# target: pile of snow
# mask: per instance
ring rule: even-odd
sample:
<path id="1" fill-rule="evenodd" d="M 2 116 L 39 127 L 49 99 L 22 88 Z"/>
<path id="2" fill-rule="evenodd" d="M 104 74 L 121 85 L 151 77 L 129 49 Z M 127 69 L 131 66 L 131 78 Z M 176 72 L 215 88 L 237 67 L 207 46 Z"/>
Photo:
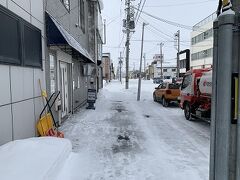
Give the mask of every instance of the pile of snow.
<path id="1" fill-rule="evenodd" d="M 44 137 L 40 138 L 32 138 L 24 140 L 19 140 L 8 143 L 0 147 L 0 180 L 14 180 L 18 179 L 29 180 L 51 180 L 56 178 L 64 165 L 67 159 L 72 151 L 72 146 L 70 141 L 66 139 L 57 138 L 49 137 Z"/>

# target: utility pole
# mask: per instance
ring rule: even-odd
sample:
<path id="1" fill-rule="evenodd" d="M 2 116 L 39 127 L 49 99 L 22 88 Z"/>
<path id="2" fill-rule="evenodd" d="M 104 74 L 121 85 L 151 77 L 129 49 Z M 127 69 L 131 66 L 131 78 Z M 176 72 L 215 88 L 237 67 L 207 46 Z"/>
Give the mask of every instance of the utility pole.
<path id="1" fill-rule="evenodd" d="M 164 61 L 163 53 L 162 48 L 163 50 L 164 43 L 161 43 L 157 45 L 161 46 L 160 47 L 160 57 L 161 71 L 161 79 L 163 79 L 163 59 Z"/>
<path id="2" fill-rule="evenodd" d="M 212 95 L 211 133 L 210 168 L 210 180 L 240 180 L 240 126 L 239 117 L 240 107 L 239 105 L 240 99 L 239 95 L 240 91 L 239 81 L 240 65 L 239 43 L 240 37 L 240 29 L 239 25 L 240 21 L 239 17 L 240 4 L 240 0 L 222 0 L 223 6 L 220 5 L 220 10 L 218 18 L 214 22 L 214 33 L 213 68 Z M 224 86 L 221 84 L 224 83 Z"/>
<path id="3" fill-rule="evenodd" d="M 130 45 L 130 26 L 129 28 L 130 24 L 130 0 L 126 0 L 127 8 L 127 14 L 126 27 L 126 31 L 127 35 L 126 42 L 125 47 L 126 45 L 126 69 L 125 88 L 128 89 L 129 89 L 129 61 Z"/>
<path id="4" fill-rule="evenodd" d="M 123 60 L 122 62 L 123 57 L 122 56 L 122 52 L 120 52 L 119 65 L 119 70 L 120 78 L 119 76 L 120 80 L 121 84 L 122 82 L 122 66 Z"/>
<path id="5" fill-rule="evenodd" d="M 144 28 L 147 24 L 143 22 L 142 29 L 142 36 L 141 51 L 140 62 L 139 75 L 138 88 L 137 101 L 140 101 L 141 85 L 141 81 L 142 75 L 141 77 L 142 69 L 142 63 L 143 53 L 143 49 L 144 35 Z"/>
<path id="6" fill-rule="evenodd" d="M 125 88 L 128 89 L 129 89 L 129 62 L 130 46 L 130 33 L 133 32 L 134 32 L 135 26 L 134 15 L 134 11 L 132 7 L 131 6 L 131 1 L 135 1 L 133 0 L 125 0 L 126 8 L 126 19 L 124 19 L 123 27 L 125 28 L 124 31 L 125 34 L 126 32 L 126 41 L 125 45 L 126 49 L 126 79 Z"/>
<path id="7" fill-rule="evenodd" d="M 146 68 L 146 55 L 145 52 L 143 57 L 144 59 L 144 79 L 146 79 L 146 72 L 145 74 Z"/>
<path id="8" fill-rule="evenodd" d="M 179 78 L 179 72 L 180 74 L 179 65 L 179 60 L 180 46 L 180 30 L 178 30 L 176 34 L 175 32 L 175 39 L 177 42 L 177 49 L 176 47 L 177 51 L 177 78 Z"/>

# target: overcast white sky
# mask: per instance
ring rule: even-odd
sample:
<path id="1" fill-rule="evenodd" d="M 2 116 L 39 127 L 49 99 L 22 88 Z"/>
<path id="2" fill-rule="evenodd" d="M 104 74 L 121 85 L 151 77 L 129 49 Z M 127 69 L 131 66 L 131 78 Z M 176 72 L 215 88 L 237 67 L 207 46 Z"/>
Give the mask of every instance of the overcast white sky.
<path id="1" fill-rule="evenodd" d="M 136 31 L 132 36 L 130 44 L 130 70 L 132 70 L 135 64 L 135 69 L 139 69 L 139 64 L 141 45 L 142 24 L 144 20 L 151 25 L 146 26 L 145 33 L 144 51 L 146 54 L 147 63 L 151 63 L 154 55 L 159 53 L 159 43 L 164 41 L 164 45 L 163 49 L 165 61 L 168 64 L 174 64 L 176 61 L 176 50 L 174 46 L 173 38 L 168 37 L 173 36 L 176 31 L 181 30 L 181 51 L 190 47 L 190 32 L 192 31 L 173 26 L 154 19 L 142 13 L 135 30 Z M 192 26 L 211 14 L 217 10 L 218 0 L 181 0 L 183 1 L 175 0 L 169 0 L 165 1 L 161 0 L 147 0 L 143 11 L 147 12 L 155 16 L 182 24 Z M 111 52 L 111 58 L 114 63 L 115 68 L 117 68 L 120 51 L 122 51 L 126 41 L 126 35 L 123 40 L 122 23 L 122 19 L 125 18 L 125 0 L 103 0 L 104 6 L 102 13 L 103 18 L 106 19 L 107 29 L 107 42 L 103 49 L 103 52 Z M 137 5 L 141 0 L 134 0 L 133 4 Z M 168 35 L 167 36 L 154 29 L 154 27 Z M 124 68 L 125 66 L 125 57 L 124 59 Z M 121 45 L 119 49 L 119 45 Z"/>

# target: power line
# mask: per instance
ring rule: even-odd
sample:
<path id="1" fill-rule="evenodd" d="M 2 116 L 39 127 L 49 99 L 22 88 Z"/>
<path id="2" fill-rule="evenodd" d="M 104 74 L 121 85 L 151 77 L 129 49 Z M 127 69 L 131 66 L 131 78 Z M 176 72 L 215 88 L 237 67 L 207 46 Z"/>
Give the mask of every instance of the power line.
<path id="1" fill-rule="evenodd" d="M 138 22 L 144 7 L 146 2 L 146 0 L 144 0 L 142 7 L 140 11 L 137 19 L 136 24 L 136 26 Z M 137 9 L 137 13 L 139 10 L 140 9 Z M 134 6 L 133 8 L 135 8 Z"/>
<path id="2" fill-rule="evenodd" d="M 171 25 L 174 26 L 189 30 L 192 30 L 192 26 L 190 26 L 178 23 L 171 21 L 161 18 L 158 17 L 144 11 L 141 12 L 144 13 L 144 14 L 153 18 L 160 21 Z M 137 9 L 134 7 L 133 7 L 133 8 Z"/>
<path id="3" fill-rule="evenodd" d="M 176 7 L 181 6 L 191 5 L 189 6 L 193 5 L 200 4 L 208 3 L 216 0 L 208 0 L 206 1 L 194 2 L 182 3 L 176 4 L 178 3 L 173 4 L 163 5 L 157 5 L 153 6 L 155 5 L 147 6 L 144 7 L 148 7 L 155 8 L 164 7 L 173 7 L 178 6 Z"/>
<path id="4" fill-rule="evenodd" d="M 138 5 L 138 9 L 137 13 L 135 17 L 135 23 L 138 16 L 139 10 L 141 6 L 142 0 L 140 0 L 139 4 Z"/>
<path id="5" fill-rule="evenodd" d="M 151 31 L 155 36 L 155 37 L 159 38 L 159 36 L 164 39 L 168 41 L 169 41 L 174 38 L 172 36 L 171 39 L 169 39 L 165 37 L 162 36 L 162 32 L 156 28 L 155 29 L 151 28 L 154 27 L 148 22 L 142 18 L 140 19 L 143 19 L 142 22 L 146 22 L 150 25 L 146 27 L 148 28 L 147 29 Z M 157 34 L 161 33 L 161 35 L 156 35 L 156 33 L 159 33 Z M 156 30 L 157 32 L 155 32 Z"/>
<path id="6" fill-rule="evenodd" d="M 172 42 L 176 42 L 173 40 L 166 41 L 158 40 L 144 40 L 144 42 L 159 42 L 160 41 L 165 43 Z M 137 41 L 137 42 L 142 40 L 138 39 L 133 39 L 130 41 Z M 183 42 L 192 42 L 190 41 L 180 41 Z"/>

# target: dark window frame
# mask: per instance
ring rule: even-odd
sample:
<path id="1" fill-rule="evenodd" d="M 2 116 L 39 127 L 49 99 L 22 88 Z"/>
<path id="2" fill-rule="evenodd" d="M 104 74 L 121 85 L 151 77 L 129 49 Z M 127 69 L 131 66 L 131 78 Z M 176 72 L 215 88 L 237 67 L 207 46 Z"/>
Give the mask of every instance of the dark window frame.
<path id="1" fill-rule="evenodd" d="M 25 57 L 26 59 L 25 55 L 26 45 L 23 45 L 23 60 L 24 58 L 23 62 L 23 66 L 28 67 L 34 67 L 38 68 L 38 67 L 42 68 L 42 41 L 41 30 L 31 24 L 27 23 L 23 23 L 22 36 L 22 41 L 24 44 L 24 34 L 25 26 L 29 28 L 34 31 L 38 32 L 40 36 L 40 50 L 39 63 L 38 61 L 39 65 L 32 65 L 25 63 L 28 61 L 25 61 Z"/>
<path id="2" fill-rule="evenodd" d="M 31 67 L 35 68 L 42 69 L 43 65 L 42 54 L 42 35 L 41 30 L 36 27 L 22 18 L 6 8 L 0 5 L 0 13 L 2 13 L 17 21 L 18 30 L 17 34 L 18 36 L 18 43 L 19 59 L 15 59 L 7 57 L 0 55 L 0 65 L 2 64 L 18 66 L 25 67 Z M 24 42 L 24 27 L 26 26 L 35 31 L 39 34 L 40 38 L 40 46 L 39 52 L 40 50 L 39 57 L 39 65 L 26 65 L 25 62 L 25 47 L 26 49 Z M 16 62 L 17 60 L 19 62 Z M 13 62 L 14 60 L 15 62 Z"/>
<path id="3" fill-rule="evenodd" d="M 2 13 L 11 18 L 12 18 L 17 21 L 18 31 L 18 46 L 19 59 L 15 59 L 13 58 L 7 57 L 0 55 L 0 64 L 12 65 L 16 65 L 21 66 L 22 64 L 23 59 L 22 54 L 21 48 L 22 44 L 21 31 L 21 18 L 20 18 L 15 14 L 11 12 L 11 11 L 0 5 L 0 13 Z M 13 62 L 14 61 L 16 62 Z"/>

